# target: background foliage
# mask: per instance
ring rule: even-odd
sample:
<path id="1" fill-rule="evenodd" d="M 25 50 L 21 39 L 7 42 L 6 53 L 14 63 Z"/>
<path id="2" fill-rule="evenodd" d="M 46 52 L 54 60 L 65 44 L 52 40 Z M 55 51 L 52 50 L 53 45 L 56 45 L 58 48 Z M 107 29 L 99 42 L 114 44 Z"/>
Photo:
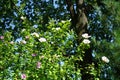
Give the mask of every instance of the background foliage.
<path id="1" fill-rule="evenodd" d="M 66 79 L 70 80 L 75 79 L 75 80 L 80 79 L 82 74 L 79 72 L 83 69 L 77 69 L 74 63 L 77 60 L 81 60 L 81 62 L 84 55 L 84 50 L 91 46 L 82 43 L 80 44 L 81 48 L 77 48 L 76 41 L 76 35 L 73 30 L 69 30 L 70 22 L 70 16 L 68 11 L 67 10 L 67 6 L 65 2 L 65 0 L 7 0 L 9 1 L 2 0 L 0 3 L 0 59 L 0 77 L 2 80 L 7 79 L 7 80 L 14 79 L 20 79 L 22 74 L 25 74 L 27 77 L 27 79 L 39 79 L 39 78 L 43 80 L 51 79 L 61 79 L 66 80 Z M 91 36 L 91 45 L 93 52 L 93 61 L 97 63 L 96 64 L 92 64 L 89 68 L 86 68 L 86 72 L 88 70 L 89 73 L 93 74 L 96 80 L 98 79 L 107 80 L 118 80 L 120 79 L 119 74 L 120 69 L 118 68 L 120 67 L 119 48 L 120 38 L 119 40 L 120 13 L 119 15 L 120 10 L 119 8 L 120 2 L 115 0 L 102 0 L 102 6 L 98 5 L 97 2 L 99 0 L 85 0 L 86 5 L 92 5 L 92 9 L 87 11 L 87 16 L 89 21 L 89 25 L 88 29 Z M 110 61 L 111 62 L 107 63 L 102 62 L 101 57 L 103 56 L 107 56 Z M 46 41 L 40 42 L 39 38 L 43 38 L 47 40 Z M 34 34 L 34 36 L 33 33 L 35 33 L 39 35 L 39 37 Z M 76 54 L 74 53 L 78 52 L 81 54 Z M 69 53 L 72 56 L 68 56 Z"/>

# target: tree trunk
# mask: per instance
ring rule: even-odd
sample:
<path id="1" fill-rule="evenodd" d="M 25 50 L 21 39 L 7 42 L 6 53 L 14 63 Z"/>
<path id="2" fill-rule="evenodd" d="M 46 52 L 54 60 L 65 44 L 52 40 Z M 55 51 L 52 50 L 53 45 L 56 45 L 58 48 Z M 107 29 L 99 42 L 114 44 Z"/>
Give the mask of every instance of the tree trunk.
<path id="1" fill-rule="evenodd" d="M 88 26 L 88 22 L 87 18 L 85 14 L 84 1 L 85 0 L 76 0 L 75 5 L 76 3 L 76 8 L 75 10 L 72 2 L 72 0 L 66 0 L 66 1 L 68 8 L 69 12 L 70 10 L 70 15 L 72 20 L 71 23 L 72 23 L 71 28 L 75 31 L 78 36 L 77 40 L 78 44 L 80 44 L 82 40 L 82 34 L 84 33 L 88 33 L 87 26 Z M 88 67 L 89 64 L 92 64 L 92 57 L 91 53 L 92 51 L 90 47 L 89 49 L 85 51 L 85 55 L 84 55 L 82 63 L 81 61 L 77 61 L 77 64 L 80 65 L 80 69 L 82 67 L 83 70 L 81 72 L 82 76 L 82 80 L 93 80 L 94 75 L 93 77 L 90 73 L 87 73 L 87 71 L 85 67 Z"/>

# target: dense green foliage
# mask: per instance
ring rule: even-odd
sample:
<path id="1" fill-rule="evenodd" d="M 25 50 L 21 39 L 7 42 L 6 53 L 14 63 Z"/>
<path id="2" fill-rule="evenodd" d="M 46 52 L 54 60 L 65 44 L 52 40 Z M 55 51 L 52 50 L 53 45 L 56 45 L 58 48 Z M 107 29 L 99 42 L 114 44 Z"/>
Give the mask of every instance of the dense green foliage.
<path id="1" fill-rule="evenodd" d="M 119 36 L 120 32 L 119 25 L 120 27 L 120 2 L 113 0 L 102 0 L 102 4 L 97 4 L 97 0 L 85 0 L 86 5 L 89 5 L 91 9 L 87 9 L 86 14 L 89 21 L 89 25 L 88 29 L 91 37 L 91 44 L 87 43 L 87 44 L 83 42 L 79 45 L 76 44 L 76 33 L 72 30 L 70 30 L 70 17 L 65 0 L 12 0 L 4 1 L 6 0 L 1 0 L 0 5 L 0 61 L 0 80 L 17 80 L 21 79 L 51 80 L 77 80 L 81 79 L 81 72 L 82 68 L 77 68 L 78 65 L 74 63 L 78 60 L 82 61 L 83 59 L 85 50 L 90 47 L 92 48 L 93 61 L 94 63 L 86 67 L 86 71 L 94 76 L 94 80 L 119 80 L 120 62 L 119 54 L 120 52 L 120 40 Z"/>

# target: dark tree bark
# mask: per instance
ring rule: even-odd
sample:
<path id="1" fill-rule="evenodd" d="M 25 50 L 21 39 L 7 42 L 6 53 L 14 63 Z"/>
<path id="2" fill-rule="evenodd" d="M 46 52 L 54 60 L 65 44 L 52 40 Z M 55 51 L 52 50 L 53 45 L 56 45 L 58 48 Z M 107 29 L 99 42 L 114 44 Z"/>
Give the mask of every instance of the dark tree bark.
<path id="1" fill-rule="evenodd" d="M 77 0 L 75 1 L 76 7 L 76 8 L 75 10 L 72 2 L 72 0 L 66 0 L 66 1 L 68 8 L 69 12 L 70 10 L 70 15 L 72 20 L 71 23 L 71 28 L 73 28 L 73 29 L 76 33 L 78 36 L 77 40 L 78 44 L 80 44 L 82 40 L 82 34 L 84 33 L 88 33 L 87 27 L 88 25 L 88 21 L 86 16 L 85 13 L 84 0 Z M 93 77 L 90 73 L 86 73 L 87 69 L 86 71 L 85 67 L 88 67 L 89 64 L 92 64 L 92 57 L 91 53 L 92 51 L 90 47 L 88 50 L 87 49 L 83 58 L 83 59 L 82 63 L 81 61 L 76 61 L 78 65 L 81 65 L 78 67 L 83 69 L 81 72 L 82 76 L 82 80 L 93 80 L 94 75 Z"/>
<path id="2" fill-rule="evenodd" d="M 76 23 L 76 15 L 73 4 L 71 0 L 66 0 L 67 5 L 68 7 L 67 8 L 69 12 L 70 10 L 71 22 L 72 24 L 70 28 L 72 29 L 74 25 L 75 27 Z"/>

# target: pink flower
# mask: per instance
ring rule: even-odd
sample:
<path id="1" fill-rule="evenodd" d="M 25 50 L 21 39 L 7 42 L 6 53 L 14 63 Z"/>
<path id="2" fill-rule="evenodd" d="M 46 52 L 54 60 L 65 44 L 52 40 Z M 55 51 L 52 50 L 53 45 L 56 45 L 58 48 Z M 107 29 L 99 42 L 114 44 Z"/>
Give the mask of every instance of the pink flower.
<path id="1" fill-rule="evenodd" d="M 26 74 L 21 74 L 21 79 L 26 79 Z"/>
<path id="2" fill-rule="evenodd" d="M 36 67 L 39 68 L 41 67 L 41 62 L 37 62 L 37 63 Z"/>
<path id="3" fill-rule="evenodd" d="M 26 39 L 29 39 L 29 36 L 25 36 Z"/>
<path id="4" fill-rule="evenodd" d="M 33 53 L 32 56 L 35 57 L 36 55 L 37 54 Z"/>
<path id="5" fill-rule="evenodd" d="M 4 36 L 0 36 L 1 41 L 3 38 L 4 40 Z"/>

